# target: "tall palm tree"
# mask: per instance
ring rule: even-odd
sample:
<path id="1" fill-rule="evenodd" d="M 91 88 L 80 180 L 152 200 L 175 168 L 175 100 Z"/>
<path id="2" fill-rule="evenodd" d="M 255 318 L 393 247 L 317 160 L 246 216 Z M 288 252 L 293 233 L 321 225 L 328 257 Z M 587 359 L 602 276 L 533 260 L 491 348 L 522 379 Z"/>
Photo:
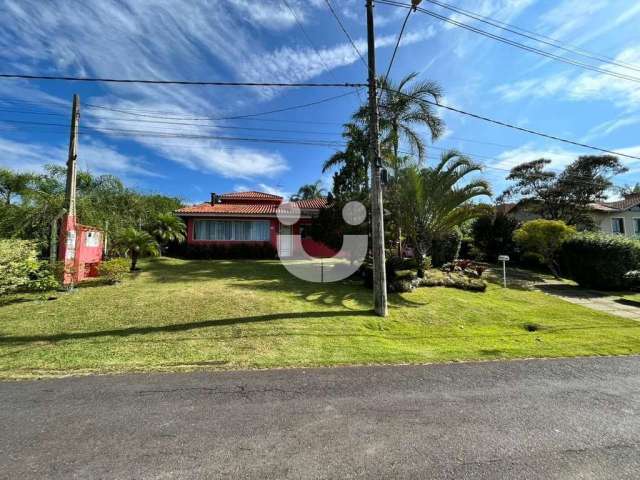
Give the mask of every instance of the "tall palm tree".
<path id="1" fill-rule="evenodd" d="M 159 244 L 149 233 L 129 227 L 118 236 L 116 241 L 117 247 L 121 254 L 130 256 L 131 260 L 131 271 L 135 271 L 139 257 L 147 255 L 152 256 L 158 256 L 160 253 Z"/>
<path id="2" fill-rule="evenodd" d="M 438 116 L 430 102 L 438 102 L 442 96 L 442 88 L 434 81 L 416 81 L 418 74 L 414 72 L 404 76 L 397 84 L 385 77 L 379 79 L 381 93 L 379 103 L 379 109 L 380 127 L 382 135 L 382 148 L 387 150 L 393 157 L 385 159 L 390 166 L 400 158 L 399 153 L 401 141 L 405 141 L 413 153 L 417 154 L 419 161 L 423 161 L 426 156 L 426 144 L 416 129 L 422 126 L 427 127 L 432 141 L 440 137 L 444 131 L 444 123 Z M 369 113 L 368 107 L 364 106 L 356 113 L 356 118 L 361 121 L 367 121 Z"/>
<path id="3" fill-rule="evenodd" d="M 181 243 L 185 241 L 186 237 L 186 227 L 184 221 L 170 212 L 165 214 L 160 214 L 156 217 L 151 226 L 150 233 L 157 239 L 160 246 L 160 254 L 167 243 L 172 242 Z"/>
<path id="4" fill-rule="evenodd" d="M 421 169 L 416 166 L 407 167 L 398 172 L 399 194 L 399 211 L 397 215 L 399 223 L 415 247 L 418 254 L 418 260 L 422 261 L 422 255 L 427 253 L 432 241 L 467 221 L 486 213 L 488 207 L 472 203 L 471 200 L 481 196 L 491 196 L 490 186 L 487 181 L 480 179 L 469 179 L 469 175 L 480 172 L 481 166 L 455 150 L 450 150 L 442 153 L 440 161 L 435 167 Z"/>
<path id="5" fill-rule="evenodd" d="M 326 195 L 326 190 L 321 187 L 321 181 L 319 180 L 311 184 L 307 184 L 300 187 L 297 193 L 291 196 L 291 200 L 294 201 L 307 200 L 321 197 Z"/>

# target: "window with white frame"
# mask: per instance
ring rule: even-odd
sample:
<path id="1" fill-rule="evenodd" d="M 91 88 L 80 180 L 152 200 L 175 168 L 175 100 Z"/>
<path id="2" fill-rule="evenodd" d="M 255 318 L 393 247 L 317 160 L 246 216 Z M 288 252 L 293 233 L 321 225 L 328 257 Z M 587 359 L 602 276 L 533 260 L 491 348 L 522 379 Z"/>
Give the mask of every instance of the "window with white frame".
<path id="1" fill-rule="evenodd" d="M 633 219 L 634 229 L 634 233 L 636 236 L 640 236 L 640 218 L 635 218 Z"/>
<path id="2" fill-rule="evenodd" d="M 194 240 L 223 241 L 269 241 L 270 237 L 270 222 L 261 220 L 257 221 L 239 221 L 235 220 L 231 221 L 213 220 L 196 220 L 194 227 Z"/>
<path id="3" fill-rule="evenodd" d="M 620 217 L 615 217 L 617 218 L 612 218 L 612 232 L 615 234 L 624 234 L 625 232 L 624 223 L 624 219 Z"/>

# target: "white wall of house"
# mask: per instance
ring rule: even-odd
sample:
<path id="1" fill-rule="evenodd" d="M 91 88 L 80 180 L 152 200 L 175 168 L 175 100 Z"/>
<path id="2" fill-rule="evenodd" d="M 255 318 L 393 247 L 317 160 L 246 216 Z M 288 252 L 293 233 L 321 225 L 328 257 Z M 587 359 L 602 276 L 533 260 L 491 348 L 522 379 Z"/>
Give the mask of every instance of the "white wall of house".
<path id="1" fill-rule="evenodd" d="M 623 225 L 624 235 L 630 237 L 640 237 L 640 208 L 635 207 L 629 210 L 621 212 L 601 213 L 594 214 L 594 217 L 601 231 L 611 234 L 614 233 L 621 233 L 616 231 L 618 225 Z"/>

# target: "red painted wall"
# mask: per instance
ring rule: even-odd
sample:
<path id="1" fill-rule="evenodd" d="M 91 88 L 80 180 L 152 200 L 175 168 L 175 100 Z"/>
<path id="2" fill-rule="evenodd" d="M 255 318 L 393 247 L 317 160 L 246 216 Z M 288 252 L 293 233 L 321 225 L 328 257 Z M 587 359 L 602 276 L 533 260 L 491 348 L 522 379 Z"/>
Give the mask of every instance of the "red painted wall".
<path id="1" fill-rule="evenodd" d="M 234 241 L 221 241 L 199 240 L 194 240 L 194 221 L 200 219 L 214 219 L 211 217 L 189 217 L 186 219 L 187 227 L 187 243 L 193 245 L 232 245 L 237 243 L 262 245 L 268 242 Z M 320 257 L 327 258 L 334 256 L 336 252 L 332 249 L 321 243 L 309 238 L 302 239 L 302 245 L 306 253 L 312 256 L 320 258 Z M 279 232 L 279 221 L 276 219 L 266 219 L 263 217 L 226 217 L 222 218 L 218 217 L 216 219 L 233 220 L 270 220 L 270 239 L 269 243 L 275 248 L 277 248 L 277 236 Z M 305 219 L 298 222 L 292 226 L 292 235 L 300 235 L 300 225 L 307 225 L 311 224 L 311 220 Z"/>

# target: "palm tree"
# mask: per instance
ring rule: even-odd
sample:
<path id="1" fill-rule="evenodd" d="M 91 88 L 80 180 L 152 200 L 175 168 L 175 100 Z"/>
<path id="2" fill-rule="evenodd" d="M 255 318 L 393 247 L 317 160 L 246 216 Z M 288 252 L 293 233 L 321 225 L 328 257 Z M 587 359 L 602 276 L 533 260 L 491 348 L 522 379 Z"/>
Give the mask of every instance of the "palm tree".
<path id="1" fill-rule="evenodd" d="M 442 153 L 440 161 L 435 167 L 421 169 L 416 166 L 407 167 L 398 172 L 399 194 L 397 219 L 399 223 L 415 247 L 419 262 L 423 261 L 423 254 L 426 254 L 432 241 L 467 221 L 487 212 L 488 207 L 472 203 L 471 200 L 481 196 L 491 196 L 490 185 L 483 179 L 468 179 L 469 175 L 480 172 L 481 166 L 455 150 L 450 150 Z"/>
<path id="2" fill-rule="evenodd" d="M 439 102 L 442 95 L 442 89 L 437 83 L 432 81 L 420 82 L 414 81 L 419 74 L 414 72 L 403 77 L 397 84 L 385 77 L 379 78 L 381 94 L 379 104 L 380 129 L 383 136 L 382 145 L 383 150 L 388 150 L 394 157 L 386 159 L 388 164 L 398 160 L 401 141 L 406 141 L 412 152 L 416 154 L 421 162 L 426 156 L 426 145 L 415 127 L 426 126 L 429 131 L 432 141 L 440 137 L 444 131 L 444 123 L 434 111 L 433 107 L 429 102 Z M 369 113 L 368 107 L 364 106 L 356 113 L 356 118 L 361 121 L 367 121 Z"/>
<path id="3" fill-rule="evenodd" d="M 183 220 L 171 213 L 164 214 L 160 214 L 156 217 L 151 226 L 150 233 L 157 239 L 160 246 L 160 253 L 162 253 L 162 249 L 170 242 L 182 243 L 186 238 L 186 227 Z"/>
<path id="4" fill-rule="evenodd" d="M 116 241 L 117 248 L 122 254 L 131 256 L 131 271 L 135 271 L 139 257 L 147 255 L 152 256 L 158 256 L 160 253 L 159 244 L 149 233 L 130 227 L 124 230 L 118 237 Z"/>
<path id="5" fill-rule="evenodd" d="M 322 197 L 326 195 L 326 190 L 321 187 L 321 181 L 319 180 L 314 183 L 304 185 L 300 187 L 297 193 L 291 196 L 291 200 L 294 201 L 307 200 Z"/>
<path id="6" fill-rule="evenodd" d="M 343 195 L 362 194 L 368 192 L 369 186 L 369 163 L 368 158 L 369 140 L 367 130 L 359 122 L 349 122 L 344 125 L 344 130 L 342 136 L 346 142 L 346 147 L 343 151 L 338 151 L 325 161 L 322 171 L 325 173 L 334 167 L 341 167 L 334 175 L 334 184 L 333 193 L 339 197 Z"/>
<path id="7" fill-rule="evenodd" d="M 8 169 L 2 168 L 0 171 L 0 196 L 4 198 L 5 203 L 7 206 L 11 204 L 12 195 L 16 194 L 19 195 L 25 193 L 29 188 L 34 178 L 34 174 L 24 173 L 15 173 Z"/>

